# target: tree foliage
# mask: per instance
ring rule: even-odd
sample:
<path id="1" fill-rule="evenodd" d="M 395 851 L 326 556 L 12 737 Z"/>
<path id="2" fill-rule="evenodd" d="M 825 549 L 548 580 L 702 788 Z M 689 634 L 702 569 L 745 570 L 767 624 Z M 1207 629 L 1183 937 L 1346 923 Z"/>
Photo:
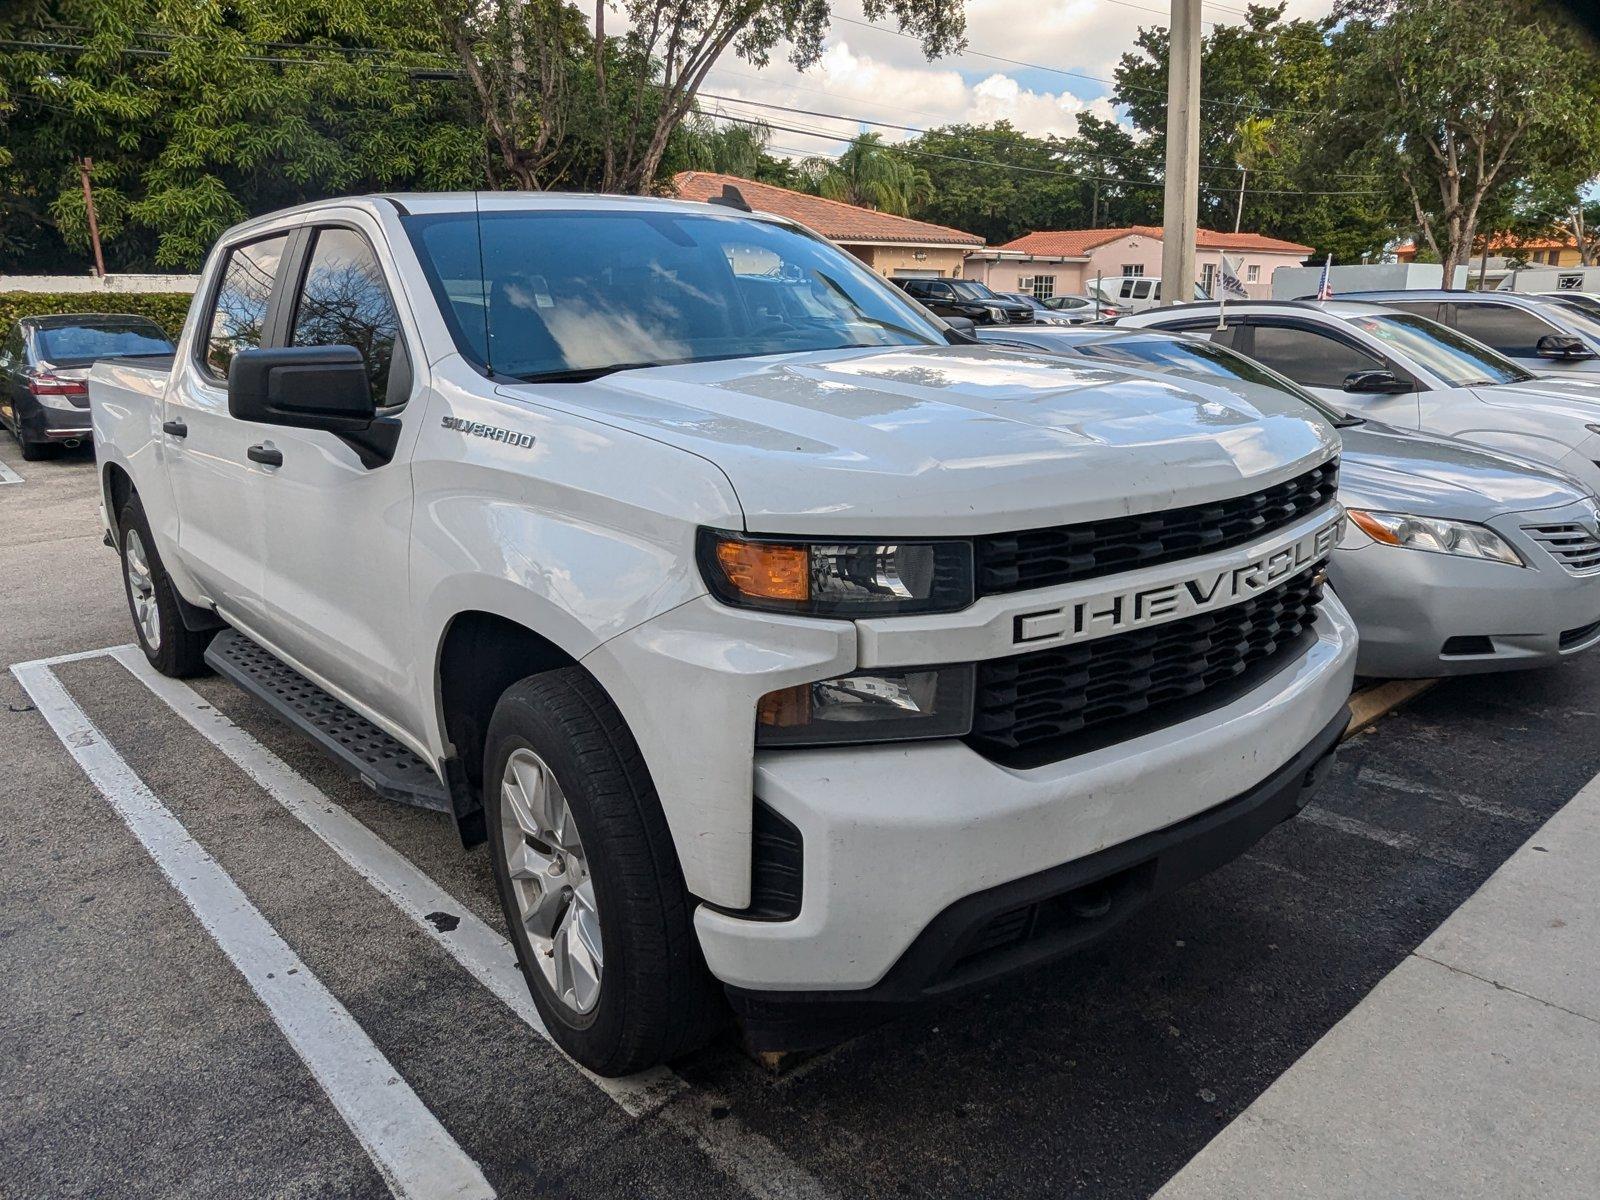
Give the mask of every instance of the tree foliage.
<path id="1" fill-rule="evenodd" d="M 1421 238 L 1445 266 L 1446 277 L 1467 259 L 1485 216 L 1505 212 L 1518 185 L 1532 179 L 1536 188 L 1575 197 L 1580 185 L 1600 172 L 1600 61 L 1565 12 L 1542 0 L 1344 0 L 1336 12 L 1343 22 L 1337 38 L 1342 73 L 1333 100 L 1344 121 L 1341 141 L 1400 197 Z"/>
<path id="2" fill-rule="evenodd" d="M 930 175 L 905 151 L 885 145 L 881 133 L 859 134 L 838 159 L 810 158 L 799 164 L 799 171 L 814 191 L 826 198 L 901 216 L 909 215 L 913 208 L 925 204 L 934 195 Z"/>

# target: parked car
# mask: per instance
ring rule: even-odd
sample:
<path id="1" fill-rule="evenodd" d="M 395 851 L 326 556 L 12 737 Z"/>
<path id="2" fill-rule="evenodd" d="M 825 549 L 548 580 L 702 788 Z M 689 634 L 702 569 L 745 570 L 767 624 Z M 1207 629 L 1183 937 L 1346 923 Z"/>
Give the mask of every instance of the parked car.
<path id="1" fill-rule="evenodd" d="M 1575 480 L 1545 465 L 1450 439 L 1400 429 L 1338 409 L 1267 367 L 1201 337 L 1152 329 L 1123 330 L 1098 328 L 983 330 L 981 340 L 1180 376 L 1222 380 L 1246 401 L 1261 387 L 1293 396 L 1318 410 L 1339 429 L 1343 446 L 1338 496 L 1350 519 L 1328 569 L 1332 585 L 1355 619 L 1359 631 L 1358 674 L 1385 678 L 1426 677 L 1543 666 L 1585 652 L 1600 642 L 1600 514 L 1594 494 Z"/>
<path id="2" fill-rule="evenodd" d="M 143 317 L 119 314 L 74 314 L 53 316 L 24 317 L 15 322 L 0 343 L 0 421 L 20 443 L 24 460 L 39 460 L 55 446 L 75 447 L 92 435 L 86 378 L 91 364 L 101 357 L 171 354 L 173 347 L 157 323 Z"/>
<path id="3" fill-rule="evenodd" d="M 890 281 L 938 316 L 970 319 L 977 325 L 999 325 L 1031 322 L 1034 318 L 1033 306 L 1021 301 L 1002 297 L 981 282 L 963 279 L 895 278 Z"/>
<path id="4" fill-rule="evenodd" d="M 1421 316 L 1378 305 L 1343 299 L 1324 302 L 1244 301 L 1179 307 L 1122 318 L 1117 328 L 1157 328 L 1195 333 L 1235 350 L 1281 373 L 1328 402 L 1403 429 L 1420 429 L 1546 462 L 1597 491 L 1600 483 L 1600 378 L 1542 378 L 1469 337 Z"/>
<path id="5" fill-rule="evenodd" d="M 1576 309 L 1593 319 L 1600 320 L 1600 294 L 1575 291 L 1558 291 L 1543 293 L 1532 293 L 1544 299 L 1552 300 Z"/>
<path id="6" fill-rule="evenodd" d="M 1097 282 L 1090 281 L 1086 289 L 1086 298 L 1103 306 L 1120 310 L 1124 314 L 1144 311 L 1162 305 L 1160 277 L 1123 276 L 1102 279 Z M 1209 299 L 1208 293 L 1200 283 L 1196 282 L 1190 300 L 1203 301 Z"/>
<path id="7" fill-rule="evenodd" d="M 1298 400 L 1268 391 L 1248 404 L 1206 383 L 1184 385 L 975 345 L 835 246 L 778 217 L 680 201 L 571 194 L 441 193 L 314 202 L 228 230 L 211 253 L 169 373 L 122 361 L 97 365 L 90 386 L 107 513 L 139 645 L 157 670 L 180 676 L 211 666 L 242 685 L 385 793 L 449 813 L 468 843 L 486 838 L 516 953 L 552 1037 L 595 1072 L 628 1073 L 688 1050 L 716 1028 L 719 983 L 756 1045 L 795 1046 L 802 1013 L 872 1012 L 982 984 L 1092 941 L 1158 894 L 1232 857 L 1305 804 L 1346 726 L 1355 626 L 1320 581 L 1339 531 L 1336 430 Z"/>
<path id="8" fill-rule="evenodd" d="M 1340 298 L 1367 301 L 1421 316 L 1449 327 L 1485 345 L 1529 371 L 1540 375 L 1600 374 L 1600 321 L 1570 306 L 1539 296 L 1509 292 L 1475 292 L 1444 290 L 1351 293 Z"/>
<path id="9" fill-rule="evenodd" d="M 1039 299 L 1025 293 L 1002 292 L 996 294 L 1005 299 L 1014 300 L 1029 307 L 1032 314 L 1032 323 L 1050 326 L 1067 326 L 1083 321 L 1092 320 L 1092 311 L 1086 302 L 1082 317 L 1075 317 L 1067 313 L 1052 309 Z"/>
<path id="10" fill-rule="evenodd" d="M 1041 302 L 1048 308 L 1055 311 L 1063 312 L 1086 321 L 1114 318 L 1121 315 L 1121 311 L 1113 306 L 1099 302 L 1086 296 L 1066 294 L 1044 298 Z"/>

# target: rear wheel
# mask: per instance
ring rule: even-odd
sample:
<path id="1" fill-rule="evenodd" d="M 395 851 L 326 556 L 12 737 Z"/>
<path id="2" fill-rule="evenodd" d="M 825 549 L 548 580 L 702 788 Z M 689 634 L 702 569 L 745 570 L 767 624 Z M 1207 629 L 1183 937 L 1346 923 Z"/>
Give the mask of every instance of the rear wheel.
<path id="1" fill-rule="evenodd" d="M 118 520 L 118 544 L 127 599 L 139 646 L 152 665 L 165 675 L 185 679 L 205 672 L 203 654 L 215 631 L 196 632 L 188 629 L 181 620 L 177 593 L 160 560 L 138 497 L 134 494 L 123 507 Z"/>
<path id="2" fill-rule="evenodd" d="M 513 944 L 541 1015 L 554 1040 L 578 1062 L 605 1076 L 631 1073 L 675 1058 L 703 1044 L 719 1027 L 725 1010 L 719 992 L 704 965 L 692 926 L 689 900 L 664 816 L 638 748 L 615 706 L 580 668 L 566 668 L 522 679 L 503 695 L 490 722 L 485 755 L 484 796 L 495 875 Z"/>

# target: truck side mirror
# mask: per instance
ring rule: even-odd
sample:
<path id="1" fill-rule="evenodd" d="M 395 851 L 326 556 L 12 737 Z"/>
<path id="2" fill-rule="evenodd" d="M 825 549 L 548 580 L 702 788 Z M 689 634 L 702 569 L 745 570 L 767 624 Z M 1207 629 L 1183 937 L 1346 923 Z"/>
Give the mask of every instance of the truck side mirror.
<path id="1" fill-rule="evenodd" d="M 1400 379 L 1392 371 L 1380 369 L 1351 372 L 1345 377 L 1342 387 L 1345 392 L 1369 394 L 1399 394 L 1413 391 L 1414 387 L 1409 381 Z"/>
<path id="2" fill-rule="evenodd" d="M 1535 350 L 1537 355 L 1544 358 L 1572 361 L 1585 360 L 1594 358 L 1595 354 L 1579 337 L 1567 335 L 1552 334 L 1542 336 L 1536 341 Z"/>
<path id="3" fill-rule="evenodd" d="M 946 334 L 947 340 L 953 344 L 972 344 L 978 341 L 975 332 L 976 324 L 971 318 L 953 315 L 941 318 L 947 327 Z"/>
<path id="4" fill-rule="evenodd" d="M 354 346 L 336 345 L 242 350 L 231 359 L 228 376 L 229 415 L 247 421 L 349 434 L 363 432 L 371 426 L 377 413 L 363 356 Z"/>

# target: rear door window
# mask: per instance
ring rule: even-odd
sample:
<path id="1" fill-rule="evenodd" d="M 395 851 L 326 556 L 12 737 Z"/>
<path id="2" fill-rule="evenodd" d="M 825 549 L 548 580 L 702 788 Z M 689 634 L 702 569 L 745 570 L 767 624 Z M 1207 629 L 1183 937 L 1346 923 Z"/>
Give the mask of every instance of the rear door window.
<path id="1" fill-rule="evenodd" d="M 1504 304 L 1484 302 L 1444 303 L 1449 322 L 1461 333 L 1502 353 L 1514 357 L 1530 358 L 1537 356 L 1536 345 L 1540 337 L 1561 332 L 1553 324 L 1524 309 Z"/>
<path id="2" fill-rule="evenodd" d="M 352 345 L 363 354 L 376 407 L 390 407 L 387 392 L 396 339 L 400 336 L 398 317 L 377 257 L 367 240 L 352 228 L 329 227 L 317 230 L 302 282 L 296 297 L 290 344 L 296 346 Z"/>
<path id="3" fill-rule="evenodd" d="M 218 380 L 225 380 L 233 357 L 241 350 L 258 348 L 263 344 L 268 310 L 279 268 L 288 239 L 287 235 L 280 235 L 235 247 L 229 251 L 210 314 L 205 352 L 205 365 Z"/>
<path id="4" fill-rule="evenodd" d="M 1303 386 L 1338 390 L 1343 388 L 1346 377 L 1353 372 L 1384 369 L 1385 364 L 1381 358 L 1330 334 L 1304 327 L 1270 324 L 1252 323 L 1252 358 Z"/>

